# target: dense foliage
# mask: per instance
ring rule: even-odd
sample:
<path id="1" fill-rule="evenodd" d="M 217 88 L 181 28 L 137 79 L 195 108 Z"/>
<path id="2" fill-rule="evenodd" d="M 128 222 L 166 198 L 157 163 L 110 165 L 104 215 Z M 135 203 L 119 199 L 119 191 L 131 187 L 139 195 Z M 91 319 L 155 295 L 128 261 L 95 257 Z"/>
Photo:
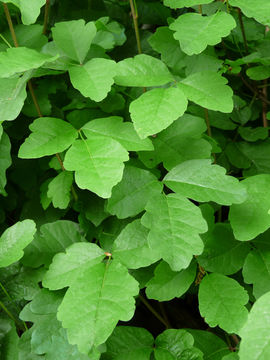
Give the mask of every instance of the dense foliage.
<path id="1" fill-rule="evenodd" d="M 270 140 L 268 136 L 268 79 L 270 72 L 270 1 L 264 0 L 1 0 L 0 15 L 0 247 L 0 349 L 2 360 L 110 360 L 174 360 L 270 360 Z"/>

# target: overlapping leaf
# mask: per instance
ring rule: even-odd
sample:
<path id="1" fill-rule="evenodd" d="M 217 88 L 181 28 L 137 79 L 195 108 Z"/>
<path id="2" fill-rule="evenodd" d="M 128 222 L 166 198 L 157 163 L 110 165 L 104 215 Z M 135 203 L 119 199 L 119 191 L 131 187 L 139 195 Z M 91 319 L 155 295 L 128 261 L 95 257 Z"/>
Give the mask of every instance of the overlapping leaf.
<path id="1" fill-rule="evenodd" d="M 230 0 L 230 5 L 234 6 L 239 7 L 246 16 L 255 18 L 259 23 L 270 26 L 270 4 L 268 1 L 262 0 Z"/>
<path id="2" fill-rule="evenodd" d="M 6 172 L 7 168 L 12 164 L 10 152 L 11 146 L 10 141 L 8 136 L 4 131 L 0 137 L 0 194 L 5 195 L 7 195 L 5 190 L 6 182 L 7 184 L 6 176 Z"/>
<path id="3" fill-rule="evenodd" d="M 170 7 L 174 9 L 185 7 L 190 7 L 195 5 L 206 4 L 213 2 L 213 0 L 163 0 L 164 4 L 165 5 Z"/>
<path id="4" fill-rule="evenodd" d="M 51 198 L 54 207 L 59 207 L 57 208 L 63 209 L 67 208 L 68 205 L 70 201 L 71 193 L 71 186 L 73 182 L 73 176 L 72 172 L 64 171 L 60 173 L 51 181 L 50 182 L 48 186 L 48 190 L 47 194 L 49 198 Z"/>
<path id="5" fill-rule="evenodd" d="M 23 24 L 27 25 L 32 24 L 36 21 L 37 17 L 39 16 L 41 7 L 45 4 L 46 0 L 36 0 L 32 1 L 26 0 L 0 0 L 3 2 L 7 3 L 11 3 L 18 7 L 21 11 L 22 19 Z"/>

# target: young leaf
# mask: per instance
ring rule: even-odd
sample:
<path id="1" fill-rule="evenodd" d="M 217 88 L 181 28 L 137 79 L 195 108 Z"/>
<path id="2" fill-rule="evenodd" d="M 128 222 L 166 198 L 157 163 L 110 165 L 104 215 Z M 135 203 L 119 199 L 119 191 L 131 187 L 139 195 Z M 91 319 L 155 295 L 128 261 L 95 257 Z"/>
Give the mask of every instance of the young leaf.
<path id="1" fill-rule="evenodd" d="M 236 23 L 234 19 L 231 15 L 221 11 L 209 16 L 201 16 L 200 14 L 192 13 L 188 13 L 181 15 L 168 27 L 175 32 L 174 36 L 176 40 L 179 40 L 181 48 L 188 55 L 198 54 L 205 50 L 208 45 L 215 45 L 219 43 L 223 37 L 225 37 L 229 35 L 232 29 L 236 27 Z"/>
<path id="2" fill-rule="evenodd" d="M 86 241 L 82 234 L 82 232 L 78 224 L 68 220 L 59 220 L 54 222 L 43 224 L 40 228 L 40 233 L 35 237 L 33 241 L 25 250 L 25 254 L 22 260 L 23 264 L 30 267 L 38 267 L 43 264 L 48 266 L 51 262 L 53 256 L 59 252 L 63 251 L 70 245 L 77 242 L 81 242 Z"/>
<path id="3" fill-rule="evenodd" d="M 70 149 L 66 153 L 64 164 L 65 168 L 70 171 L 75 171 L 75 181 L 80 188 L 89 190 L 104 198 L 110 198 L 112 187 L 118 183 L 121 180 L 124 168 L 123 162 L 128 160 L 128 152 L 116 141 L 112 139 L 93 135 L 86 140 L 76 140 Z"/>
<path id="4" fill-rule="evenodd" d="M 228 224 L 220 223 L 216 223 L 212 231 L 208 234 L 204 234 L 205 240 L 204 239 L 205 245 L 204 251 L 197 259 L 200 265 L 207 271 L 220 273 L 224 275 L 230 275 L 235 273 L 240 270 L 243 266 L 246 257 L 249 252 L 250 248 L 249 244 L 241 242 L 235 240 L 232 230 Z"/>
<path id="5" fill-rule="evenodd" d="M 171 300 L 176 297 L 181 297 L 187 291 L 194 280 L 196 275 L 196 263 L 192 262 L 188 268 L 177 272 L 172 271 L 168 264 L 163 261 L 155 268 L 154 276 L 146 285 L 146 294 L 149 299 L 154 299 L 160 301 L 167 301 Z"/>
<path id="6" fill-rule="evenodd" d="M 91 120 L 91 121 L 86 123 L 82 128 L 83 131 L 86 136 L 94 134 L 110 137 L 119 142 L 126 150 L 133 151 L 143 151 L 153 150 L 153 146 L 150 139 L 140 139 L 134 128 L 133 124 L 129 122 L 123 122 L 122 118 L 118 116 L 110 116 L 110 117 Z"/>
<path id="7" fill-rule="evenodd" d="M 270 292 L 267 292 L 258 299 L 253 306 L 248 316 L 247 322 L 244 325 L 239 334 L 241 337 L 240 349 L 239 354 L 240 360 L 267 360 L 270 356 L 270 345 L 269 341 L 270 323 L 270 311 L 269 307 L 270 297 Z"/>
<path id="8" fill-rule="evenodd" d="M 207 231 L 207 225 L 201 214 L 200 209 L 187 199 L 180 194 L 171 194 L 167 195 L 162 194 L 154 197 L 146 204 L 146 213 L 142 218 L 142 224 L 150 230 L 148 237 L 148 241 L 151 248 L 158 252 L 160 256 L 168 263 L 173 271 L 179 271 L 188 267 L 191 261 L 193 255 L 199 255 L 203 249 L 203 244 L 199 234 Z"/>
<path id="9" fill-rule="evenodd" d="M 7 78 L 12 76 L 18 73 L 25 72 L 25 71 L 38 68 L 42 66 L 47 62 L 50 62 L 56 60 L 57 56 L 53 57 L 49 55 L 41 53 L 35 50 L 23 47 L 18 47 L 16 48 L 9 48 L 4 52 L 0 52 L 0 78 Z"/>
<path id="10" fill-rule="evenodd" d="M 133 217 L 143 211 L 148 200 L 157 194 L 161 194 L 163 186 L 151 172 L 131 166 L 126 166 L 124 170 L 123 177 L 120 183 L 119 183 L 113 188 L 111 197 L 108 200 L 107 207 L 107 211 L 113 215 L 115 215 L 119 218 Z"/>
<path id="11" fill-rule="evenodd" d="M 11 146 L 10 141 L 8 135 L 4 132 L 3 132 L 0 138 L 0 194 L 1 194 L 5 196 L 7 195 L 5 188 L 7 182 L 6 175 L 6 171 L 12 163 L 10 152 Z"/>
<path id="12" fill-rule="evenodd" d="M 160 259 L 159 255 L 155 250 L 150 248 L 147 239 L 149 230 L 140 224 L 140 219 L 138 219 L 130 223 L 123 229 L 114 242 L 112 249 L 112 254 L 114 259 L 120 262 L 124 265 L 129 269 L 135 269 L 148 266 Z"/>
<path id="13" fill-rule="evenodd" d="M 77 61 L 82 64 L 90 48 L 92 41 L 96 34 L 96 27 L 94 22 L 88 22 L 86 25 L 84 19 L 79 19 L 81 20 L 76 20 L 60 22 L 56 23 L 52 30 L 53 39 L 59 49 L 63 51 L 64 54 L 73 60 Z"/>
<path id="14" fill-rule="evenodd" d="M 163 62 L 158 59 L 148 55 L 141 54 L 136 56 L 133 58 L 128 58 L 117 63 L 115 81 L 116 85 L 127 86 L 146 87 L 163 85 L 169 82 L 173 81 L 173 77 Z"/>
<path id="15" fill-rule="evenodd" d="M 21 158 L 37 158 L 50 155 L 54 155 L 56 153 L 64 151 L 66 149 L 74 142 L 78 135 L 77 131 L 68 123 L 60 119 L 56 118 L 47 117 L 43 117 L 35 120 L 29 127 L 32 132 L 30 135 L 20 147 L 18 156 Z"/>
<path id="16" fill-rule="evenodd" d="M 163 0 L 164 4 L 164 5 L 168 6 L 173 9 L 175 9 L 185 7 L 189 7 L 202 4 L 207 4 L 213 2 L 213 0 Z"/>
<path id="17" fill-rule="evenodd" d="M 248 0 L 250 1 L 242 0 L 230 0 L 230 5 L 233 6 L 239 7 L 246 16 L 255 18 L 259 23 L 270 26 L 270 4 L 268 1 L 262 0 Z"/>
<path id="18" fill-rule="evenodd" d="M 73 182 L 73 173 L 66 171 L 64 171 L 60 173 L 51 181 L 50 182 L 48 186 L 48 190 L 47 194 L 49 198 L 51 198 L 54 207 L 57 207 L 61 209 L 66 209 L 70 201 L 70 198 L 71 186 Z"/>
<path id="19" fill-rule="evenodd" d="M 212 165 L 211 160 L 205 159 L 198 160 L 197 159 L 184 162 L 172 169 L 164 178 L 164 182 L 168 187 L 174 191 L 199 202 L 213 201 L 220 204 L 226 205 L 230 205 L 233 203 L 242 203 L 247 197 L 245 186 L 234 177 L 225 175 L 226 170 L 222 167 L 218 165 Z"/>
<path id="20" fill-rule="evenodd" d="M 169 360 L 192 359 L 203 360 L 203 355 L 200 350 L 193 347 L 194 341 L 192 335 L 185 330 L 181 329 L 170 329 L 166 330 L 156 338 L 155 345 L 156 345 L 155 352 L 155 360 Z"/>
<path id="21" fill-rule="evenodd" d="M 245 179 L 242 183 L 245 187 L 247 191 L 247 199 L 241 204 L 235 204 L 231 206 L 229 214 L 229 219 L 236 239 L 242 241 L 246 241 L 254 239 L 258 235 L 267 230 L 270 226 L 270 211 L 269 213 L 270 205 L 270 175 L 266 174 L 261 174 Z"/>
<path id="22" fill-rule="evenodd" d="M 19 260 L 23 257 L 23 250 L 33 239 L 34 235 L 36 231 L 36 226 L 33 220 L 23 220 L 6 229 L 0 238 L 0 267 L 5 267 L 10 265 Z"/>
<path id="23" fill-rule="evenodd" d="M 218 326 L 229 333 L 239 333 L 239 331 L 247 319 L 248 311 L 244 305 L 248 302 L 249 298 L 246 291 L 236 280 L 217 273 L 213 273 L 204 277 L 200 285 L 199 292 L 199 308 L 201 316 L 205 317 L 205 321 L 212 327 Z"/>
<path id="24" fill-rule="evenodd" d="M 188 99 L 192 101 L 201 106 L 211 110 L 219 111 L 224 113 L 228 113 L 232 112 L 233 108 L 233 98 L 232 100 L 233 93 L 232 89 L 227 85 L 227 79 L 218 74 L 214 72 L 208 71 L 202 72 L 197 72 L 189 76 L 178 84 L 180 88 L 184 93 Z"/>
<path id="25" fill-rule="evenodd" d="M 45 4 L 46 0 L 36 0 L 32 1 L 26 0 L 1 0 L 1 2 L 7 3 L 11 3 L 18 7 L 21 11 L 22 19 L 23 24 L 28 25 L 35 23 L 36 20 L 40 13 L 40 11 L 41 7 Z"/>
<path id="26" fill-rule="evenodd" d="M 90 60 L 83 65 L 69 65 L 69 71 L 70 79 L 73 86 L 80 91 L 83 96 L 88 97 L 97 102 L 101 101 L 106 97 L 112 86 L 114 82 L 114 77 L 116 73 L 116 63 L 112 60 L 100 58 L 96 58 Z"/>
<path id="27" fill-rule="evenodd" d="M 178 118 L 183 115 L 187 107 L 187 100 L 182 90 L 172 87 L 170 88 L 161 88 L 153 89 L 143 94 L 137 99 L 130 104 L 130 108 L 131 118 L 134 124 L 135 129 L 140 137 L 141 138 L 146 138 L 147 136 L 155 134 L 166 128 Z"/>
<path id="28" fill-rule="evenodd" d="M 119 360 L 123 359 L 134 360 L 150 360 L 150 354 L 152 353 L 154 340 L 152 335 L 146 329 L 138 327 L 124 326 L 117 326 L 111 335 L 106 342 L 107 351 L 105 357 L 108 360 Z"/>

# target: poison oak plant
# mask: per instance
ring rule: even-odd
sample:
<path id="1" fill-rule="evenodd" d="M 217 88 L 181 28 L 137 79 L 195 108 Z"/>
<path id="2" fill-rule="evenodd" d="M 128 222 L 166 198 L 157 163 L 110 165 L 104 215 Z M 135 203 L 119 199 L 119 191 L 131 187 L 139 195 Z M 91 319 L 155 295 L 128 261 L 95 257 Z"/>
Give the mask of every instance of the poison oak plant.
<path id="1" fill-rule="evenodd" d="M 0 0 L 0 227 L 0 347 L 2 360 L 93 360 L 97 359 L 138 360 L 203 360 L 270 360 L 270 141 L 268 137 L 268 80 L 270 73 L 270 0 L 103 0 L 88 1 L 54 0 Z"/>

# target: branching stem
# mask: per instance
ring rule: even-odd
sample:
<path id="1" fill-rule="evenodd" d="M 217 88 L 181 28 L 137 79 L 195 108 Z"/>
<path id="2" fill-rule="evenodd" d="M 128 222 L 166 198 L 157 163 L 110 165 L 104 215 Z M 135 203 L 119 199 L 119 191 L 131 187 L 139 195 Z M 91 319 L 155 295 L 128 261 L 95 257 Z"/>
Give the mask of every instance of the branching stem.
<path id="1" fill-rule="evenodd" d="M 43 30 L 43 34 L 46 35 L 47 29 L 48 20 L 49 16 L 50 2 L 50 0 L 46 0 L 45 9 L 44 17 Z"/>
<path id="2" fill-rule="evenodd" d="M 240 8 L 237 8 L 238 16 L 241 29 L 244 45 L 246 54 L 248 54 L 248 46 L 246 36 L 245 29 L 242 16 L 242 12 L 241 12 Z"/>
<path id="3" fill-rule="evenodd" d="M 133 20 L 134 27 L 136 39 L 138 52 L 140 55 L 142 52 L 140 38 L 138 23 L 138 14 L 136 5 L 135 0 L 129 0 L 130 4 L 131 11 Z"/>
<path id="4" fill-rule="evenodd" d="M 155 317 L 164 325 L 167 329 L 170 328 L 170 327 L 166 320 L 156 311 L 144 297 L 140 294 L 139 297 L 142 302 Z"/>

